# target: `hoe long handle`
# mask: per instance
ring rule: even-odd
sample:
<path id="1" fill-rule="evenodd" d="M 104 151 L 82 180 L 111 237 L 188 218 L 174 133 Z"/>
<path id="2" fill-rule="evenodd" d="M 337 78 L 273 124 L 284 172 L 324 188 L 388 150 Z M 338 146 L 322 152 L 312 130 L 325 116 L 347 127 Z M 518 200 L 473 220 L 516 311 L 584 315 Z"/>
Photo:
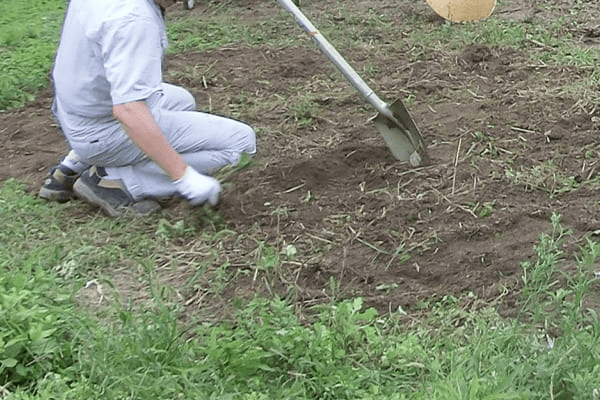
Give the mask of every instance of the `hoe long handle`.
<path id="1" fill-rule="evenodd" d="M 336 50 L 324 37 L 309 20 L 291 0 L 277 0 L 280 5 L 294 16 L 299 26 L 312 37 L 314 41 L 320 49 L 340 71 L 346 78 L 375 109 L 380 113 L 393 120 L 395 119 L 387 104 L 378 97 L 373 91 Z"/>

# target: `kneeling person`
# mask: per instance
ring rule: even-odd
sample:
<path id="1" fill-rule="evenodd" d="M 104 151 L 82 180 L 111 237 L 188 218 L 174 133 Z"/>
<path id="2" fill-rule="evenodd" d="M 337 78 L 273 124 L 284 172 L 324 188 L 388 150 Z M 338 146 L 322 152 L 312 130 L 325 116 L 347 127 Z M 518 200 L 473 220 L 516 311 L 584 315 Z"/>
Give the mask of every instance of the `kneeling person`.
<path id="1" fill-rule="evenodd" d="M 236 120 L 197 111 L 193 96 L 186 90 L 162 81 L 164 51 L 167 45 L 164 17 L 165 7 L 174 4 L 173 0 L 100 0 L 92 2 L 85 0 L 70 0 L 53 69 L 54 96 L 52 110 L 72 151 L 57 166 L 53 167 L 40 191 L 40 197 L 50 200 L 64 201 L 75 195 L 100 207 L 113 217 L 129 209 L 141 214 L 158 210 L 156 199 L 180 195 L 194 205 L 205 203 L 214 205 L 218 202 L 221 189 L 219 182 L 210 175 L 225 165 L 236 164 L 242 153 L 255 154 L 255 133 L 251 127 Z"/>

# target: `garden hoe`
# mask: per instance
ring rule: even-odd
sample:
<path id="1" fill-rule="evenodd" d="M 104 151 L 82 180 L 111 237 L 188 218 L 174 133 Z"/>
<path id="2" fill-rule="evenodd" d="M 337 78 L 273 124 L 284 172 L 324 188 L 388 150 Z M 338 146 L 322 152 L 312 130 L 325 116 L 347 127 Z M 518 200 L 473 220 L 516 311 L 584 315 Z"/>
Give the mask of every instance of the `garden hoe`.
<path id="1" fill-rule="evenodd" d="M 419 166 L 423 164 L 425 157 L 425 147 L 420 132 L 400 99 L 389 105 L 381 100 L 368 86 L 327 40 L 325 39 L 296 5 L 293 0 L 277 0 L 280 5 L 294 16 L 299 26 L 310 35 L 319 48 L 341 72 L 345 77 L 379 113 L 374 119 L 375 124 L 395 157 L 403 161 L 409 161 L 412 166 Z"/>
<path id="2" fill-rule="evenodd" d="M 426 0 L 427 2 L 434 11 L 442 17 L 453 22 L 474 22 L 490 16 L 494 10 L 496 4 L 496 0 Z"/>

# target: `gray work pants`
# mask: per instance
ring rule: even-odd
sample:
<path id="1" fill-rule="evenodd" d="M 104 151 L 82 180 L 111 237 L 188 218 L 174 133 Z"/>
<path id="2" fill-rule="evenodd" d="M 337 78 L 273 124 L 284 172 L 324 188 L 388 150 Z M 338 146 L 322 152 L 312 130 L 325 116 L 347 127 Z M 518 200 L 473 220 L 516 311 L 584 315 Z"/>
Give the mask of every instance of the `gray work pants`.
<path id="1" fill-rule="evenodd" d="M 196 104 L 192 95 L 185 89 L 164 83 L 162 93 L 151 97 L 147 102 L 155 120 L 170 144 L 182 156 L 186 163 L 199 172 L 205 174 L 211 174 L 225 165 L 237 163 L 241 154 L 245 152 L 251 155 L 256 152 L 255 133 L 251 127 L 241 122 L 221 116 L 195 111 Z M 176 194 L 174 182 L 134 144 L 118 122 L 114 120 L 99 126 L 96 133 L 84 136 L 68 137 L 69 144 L 82 161 L 91 165 L 105 167 L 108 174 L 107 179 L 120 179 L 136 201 L 145 198 L 165 198 Z"/>

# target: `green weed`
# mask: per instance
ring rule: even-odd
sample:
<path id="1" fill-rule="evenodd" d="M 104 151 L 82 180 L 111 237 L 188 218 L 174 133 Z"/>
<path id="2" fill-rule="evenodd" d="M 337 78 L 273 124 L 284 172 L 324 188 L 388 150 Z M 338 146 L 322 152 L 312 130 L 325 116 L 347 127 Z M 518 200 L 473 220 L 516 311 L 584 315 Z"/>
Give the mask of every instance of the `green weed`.
<path id="1" fill-rule="evenodd" d="M 55 289 L 56 282 L 53 276 L 35 264 L 18 271 L 2 269 L 0 276 L 0 386 L 7 387 L 35 385 L 37 381 L 50 373 L 60 373 L 75 363 L 76 347 L 80 344 L 76 338 L 79 330 L 84 329 L 84 325 L 78 317 L 73 315 L 74 307 L 68 296 Z"/>
<path id="2" fill-rule="evenodd" d="M 494 211 L 495 200 L 491 201 L 482 203 L 478 202 L 474 203 L 469 203 L 468 205 L 472 212 L 480 218 L 484 218 L 490 216 Z"/>
<path id="3" fill-rule="evenodd" d="M 558 261 L 564 257 L 564 253 L 562 246 L 570 234 L 570 231 L 565 231 L 560 223 L 560 216 L 554 214 L 552 217 L 552 232 L 549 234 L 542 233 L 540 237 L 540 243 L 535 246 L 537 257 L 535 263 L 525 262 L 521 264 L 523 271 L 522 279 L 523 283 L 523 288 L 521 294 L 524 301 L 524 309 L 530 303 L 536 307 L 547 299 L 549 294 L 556 290 L 560 291 L 564 289 L 558 289 L 557 268 Z M 557 296 L 559 300 L 562 300 L 561 296 Z"/>
<path id="4" fill-rule="evenodd" d="M 538 165 L 536 165 L 528 169 L 521 167 L 519 171 L 509 168 L 505 171 L 505 175 L 512 183 L 517 184 L 524 185 L 527 190 L 542 190 L 552 197 L 557 197 L 565 193 L 573 191 L 580 187 L 582 183 L 575 176 L 565 176 L 551 159 Z"/>

